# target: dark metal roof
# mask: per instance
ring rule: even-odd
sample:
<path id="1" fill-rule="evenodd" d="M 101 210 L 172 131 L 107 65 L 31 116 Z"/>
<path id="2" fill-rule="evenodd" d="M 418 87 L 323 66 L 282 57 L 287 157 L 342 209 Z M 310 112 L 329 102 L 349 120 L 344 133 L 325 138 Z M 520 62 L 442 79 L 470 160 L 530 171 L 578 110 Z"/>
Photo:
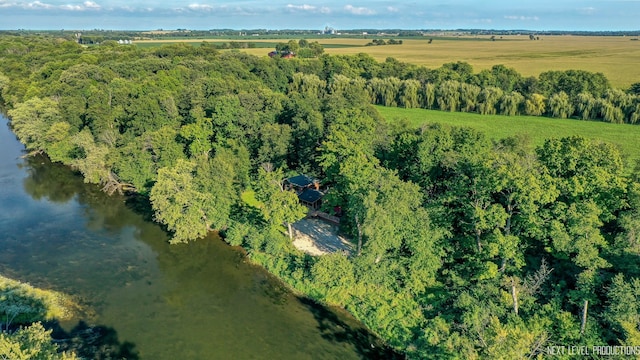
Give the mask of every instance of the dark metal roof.
<path id="1" fill-rule="evenodd" d="M 314 181 L 310 177 L 301 174 L 290 178 L 286 180 L 291 184 L 300 187 L 304 187 L 312 185 Z"/>
<path id="2" fill-rule="evenodd" d="M 298 196 L 301 201 L 309 203 L 313 203 L 317 201 L 323 197 L 324 195 L 323 193 L 317 190 L 313 189 L 307 189 Z"/>

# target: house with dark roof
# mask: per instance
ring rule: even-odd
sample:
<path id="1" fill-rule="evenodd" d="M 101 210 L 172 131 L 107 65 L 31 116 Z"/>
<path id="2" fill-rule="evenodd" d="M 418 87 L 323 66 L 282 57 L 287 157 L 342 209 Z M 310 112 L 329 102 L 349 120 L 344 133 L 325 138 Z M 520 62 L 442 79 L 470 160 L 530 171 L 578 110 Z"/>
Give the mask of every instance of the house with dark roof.
<path id="1" fill-rule="evenodd" d="M 312 187 L 318 181 L 311 178 L 303 174 L 301 174 L 296 176 L 289 178 L 285 180 L 285 186 L 287 185 L 291 188 L 297 191 L 302 191 L 307 188 Z"/>
<path id="2" fill-rule="evenodd" d="M 299 200 L 302 204 L 307 206 L 315 210 L 319 208 L 321 204 L 321 200 L 324 195 L 321 191 L 310 188 L 308 188 L 298 195 Z"/>
<path id="3" fill-rule="evenodd" d="M 315 210 L 319 208 L 321 204 L 321 200 L 324 194 L 320 189 L 320 182 L 317 180 L 303 174 L 298 175 L 284 180 L 285 189 L 292 190 L 296 192 L 301 203 Z"/>

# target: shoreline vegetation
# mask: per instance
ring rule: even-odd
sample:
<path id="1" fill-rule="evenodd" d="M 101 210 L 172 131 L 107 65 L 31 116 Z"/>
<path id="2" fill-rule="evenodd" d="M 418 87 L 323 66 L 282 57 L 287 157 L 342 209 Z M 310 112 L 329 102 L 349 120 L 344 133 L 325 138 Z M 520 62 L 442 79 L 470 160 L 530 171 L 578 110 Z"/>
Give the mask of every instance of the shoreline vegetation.
<path id="1" fill-rule="evenodd" d="M 0 274 L 0 357 L 15 360 L 41 358 L 67 360 L 78 359 L 73 352 L 59 352 L 59 347 L 51 336 L 53 330 L 41 324 L 45 322 L 71 320 L 84 310 L 71 296 L 54 291 L 36 288 L 28 284 L 7 278 Z"/>
<path id="2" fill-rule="evenodd" d="M 92 319 L 91 310 L 71 295 L 52 290 L 38 288 L 26 283 L 8 278 L 0 274 L 0 358 L 14 360 L 48 359 L 53 360 L 75 360 L 91 358 L 114 359 L 139 359 L 138 354 L 130 343 L 120 343 L 114 330 L 103 325 L 88 325 L 83 319 Z M 69 329 L 63 328 L 62 323 L 67 325 L 77 321 L 76 325 Z"/>
<path id="3" fill-rule="evenodd" d="M 15 323 L 22 324 L 39 321 L 58 320 L 64 321 L 71 320 L 75 318 L 84 311 L 82 306 L 70 296 L 53 290 L 46 290 L 34 287 L 29 284 L 8 278 L 0 274 L 0 311 L 2 322 L 5 329 L 10 327 Z"/>
<path id="4" fill-rule="evenodd" d="M 528 78 L 500 64 L 476 73 L 468 63 L 451 63 L 433 70 L 389 59 L 381 63 L 364 54 L 345 56 L 324 55 L 313 59 L 261 58 L 239 52 L 222 52 L 207 46 L 174 45 L 144 50 L 107 41 L 96 47 L 82 47 L 70 38 L 0 36 L 0 94 L 8 108 L 12 129 L 29 151 L 40 152 L 81 172 L 86 182 L 98 184 L 108 193 L 133 191 L 149 199 L 155 220 L 173 234 L 172 243 L 194 241 L 216 228 L 228 244 L 245 248 L 248 257 L 312 300 L 345 308 L 386 343 L 409 358 L 516 358 L 541 356 L 551 344 L 592 345 L 632 345 L 640 339 L 638 300 L 640 296 L 640 274 L 636 266 L 640 255 L 640 173 L 625 163 L 619 149 L 611 144 L 574 135 L 541 139 L 532 147 L 524 137 L 495 137 L 470 128 L 435 124 L 416 128 L 407 122 L 384 119 L 372 104 L 442 110 L 505 115 L 529 114 L 604 120 L 613 123 L 638 123 L 640 96 L 633 85 L 626 91 L 612 88 L 604 75 L 582 71 L 554 71 Z M 301 172 L 322 179 L 332 187 L 323 199 L 323 211 L 341 208 L 341 230 L 357 243 L 352 256 L 336 253 L 313 258 L 292 246 L 290 225 L 303 218 L 306 210 L 293 192 L 285 190 L 282 179 Z M 576 126 L 600 123 L 574 120 Z"/>

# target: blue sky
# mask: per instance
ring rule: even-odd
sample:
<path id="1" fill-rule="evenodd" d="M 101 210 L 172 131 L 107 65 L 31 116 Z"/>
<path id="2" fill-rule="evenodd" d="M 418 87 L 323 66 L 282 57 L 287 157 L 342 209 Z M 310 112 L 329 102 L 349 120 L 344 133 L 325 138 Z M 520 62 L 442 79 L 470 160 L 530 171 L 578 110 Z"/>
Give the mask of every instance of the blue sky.
<path id="1" fill-rule="evenodd" d="M 151 1 L 139 0 L 0 0 L 0 29 L 120 29 L 141 30 L 186 28 L 191 29 L 216 29 L 221 28 L 244 29 L 320 29 L 329 26 L 339 29 L 367 28 L 432 29 L 478 28 L 489 29 L 574 30 L 640 30 L 640 0 L 548 0 L 528 1 L 506 0 L 449 0 L 397 1 L 374 0 L 367 1 L 347 0 L 304 1 L 286 0 L 257 1 L 253 0 L 226 1 L 186 0 Z"/>

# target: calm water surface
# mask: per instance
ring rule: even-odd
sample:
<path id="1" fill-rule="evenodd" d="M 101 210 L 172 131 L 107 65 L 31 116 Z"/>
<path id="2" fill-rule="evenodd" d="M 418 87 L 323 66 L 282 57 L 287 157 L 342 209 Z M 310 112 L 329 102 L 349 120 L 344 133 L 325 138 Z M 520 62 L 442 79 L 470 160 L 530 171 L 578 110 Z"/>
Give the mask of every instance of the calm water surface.
<path id="1" fill-rule="evenodd" d="M 280 283 L 262 269 L 246 263 L 242 254 L 213 236 L 190 244 L 168 246 L 166 234 L 160 228 L 126 206 L 124 197 L 107 196 L 94 186 L 84 184 L 81 178 L 65 167 L 50 163 L 43 157 L 21 158 L 25 151 L 9 130 L 6 118 L 0 115 L 0 273 L 42 287 L 54 289 L 78 296 L 96 313 L 82 320 L 115 329 L 119 342 L 131 342 L 141 359 L 351 359 L 384 357 L 378 347 L 372 348 L 376 341 L 361 325 L 342 313 L 315 306 L 290 294 Z M 62 324 L 71 328 L 75 324 Z"/>

